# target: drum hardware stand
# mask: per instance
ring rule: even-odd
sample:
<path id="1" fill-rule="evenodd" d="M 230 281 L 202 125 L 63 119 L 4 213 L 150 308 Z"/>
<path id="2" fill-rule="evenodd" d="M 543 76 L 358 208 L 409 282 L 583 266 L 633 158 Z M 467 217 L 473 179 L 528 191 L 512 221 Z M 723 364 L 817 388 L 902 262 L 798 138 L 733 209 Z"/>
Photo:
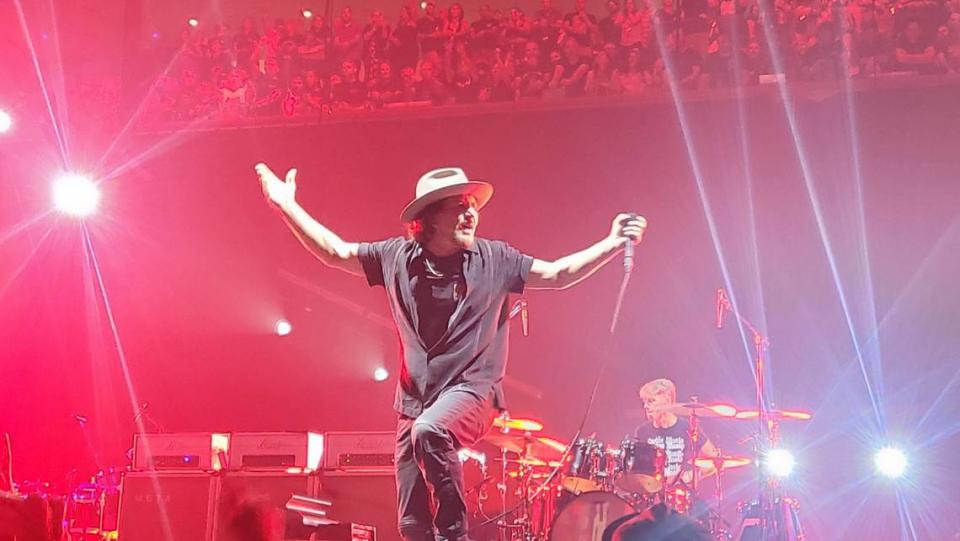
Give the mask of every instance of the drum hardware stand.
<path id="1" fill-rule="evenodd" d="M 496 485 L 500 496 L 501 510 L 506 509 L 506 502 L 507 480 L 508 475 L 507 468 L 507 449 L 501 449 L 501 481 Z M 498 541 L 506 541 L 508 532 L 507 520 L 508 516 L 503 516 L 497 521 Z"/>

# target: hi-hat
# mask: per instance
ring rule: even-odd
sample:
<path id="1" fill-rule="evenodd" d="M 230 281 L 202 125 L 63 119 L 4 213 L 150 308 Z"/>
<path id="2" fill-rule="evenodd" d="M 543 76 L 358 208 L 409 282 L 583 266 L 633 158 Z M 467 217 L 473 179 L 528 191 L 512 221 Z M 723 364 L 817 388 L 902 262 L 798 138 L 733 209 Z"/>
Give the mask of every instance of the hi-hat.
<path id="1" fill-rule="evenodd" d="M 553 468 L 558 466 L 562 463 L 557 460 L 544 461 L 538 458 L 521 458 L 517 459 L 507 459 L 506 464 L 517 464 L 518 466 L 535 467 L 548 467 Z"/>
<path id="2" fill-rule="evenodd" d="M 744 466 L 749 464 L 753 461 L 749 458 L 744 456 L 719 455 L 714 457 L 706 456 L 699 457 L 694 460 L 694 464 L 699 468 L 708 469 L 712 468 L 720 470 L 730 469 Z"/>
<path id="3" fill-rule="evenodd" d="M 552 439 L 540 436 L 534 436 L 528 433 L 509 433 L 491 432 L 483 439 L 493 445 L 509 452 L 513 452 L 526 458 L 535 458 L 544 461 L 554 461 L 560 459 L 565 449 L 565 444 Z"/>
<path id="4" fill-rule="evenodd" d="M 540 432 L 543 428 L 543 424 L 537 421 L 529 419 L 504 419 L 500 417 L 494 418 L 493 427 L 501 430 L 502 431 L 517 430 L 529 432 Z"/>

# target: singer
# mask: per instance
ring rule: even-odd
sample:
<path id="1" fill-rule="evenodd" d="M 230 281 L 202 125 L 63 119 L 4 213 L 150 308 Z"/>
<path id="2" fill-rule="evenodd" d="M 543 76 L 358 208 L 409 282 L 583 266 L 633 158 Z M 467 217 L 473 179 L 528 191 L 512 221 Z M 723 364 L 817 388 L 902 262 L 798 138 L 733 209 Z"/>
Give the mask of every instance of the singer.
<path id="1" fill-rule="evenodd" d="M 629 244 L 641 242 L 647 220 L 626 213 L 616 216 L 608 234 L 591 246 L 551 262 L 523 254 L 504 242 L 476 238 L 481 209 L 489 202 L 494 190 L 489 183 L 469 179 L 462 169 L 450 167 L 429 171 L 418 180 L 414 198 L 401 213 L 408 235 L 377 242 L 347 242 L 309 215 L 296 201 L 296 169 L 291 169 L 282 181 L 263 163 L 255 166 L 266 200 L 277 210 L 304 247 L 326 265 L 365 278 L 370 286 L 384 286 L 401 341 L 402 363 L 394 406 L 397 412 L 396 475 L 398 495 L 398 527 L 407 541 L 466 540 L 468 531 L 462 472 L 457 449 L 474 444 L 487 432 L 497 411 L 505 408 L 501 383 L 507 362 L 509 295 L 531 289 L 565 289 L 588 277 Z"/>

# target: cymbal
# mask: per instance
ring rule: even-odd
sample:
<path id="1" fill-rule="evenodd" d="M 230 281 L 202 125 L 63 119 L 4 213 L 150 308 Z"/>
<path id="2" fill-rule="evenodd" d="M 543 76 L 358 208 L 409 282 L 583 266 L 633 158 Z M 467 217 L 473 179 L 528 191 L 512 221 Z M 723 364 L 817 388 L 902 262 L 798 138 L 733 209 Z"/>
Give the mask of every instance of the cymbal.
<path id="1" fill-rule="evenodd" d="M 543 428 L 543 424 L 535 420 L 525 419 L 505 419 L 498 417 L 494 419 L 493 427 L 500 429 L 502 431 L 517 430 L 529 432 L 540 432 Z"/>
<path id="2" fill-rule="evenodd" d="M 697 402 L 683 402 L 652 407 L 651 410 L 655 413 L 670 413 L 679 416 L 687 417 L 696 415 L 698 417 L 714 417 L 729 418 L 733 417 L 738 413 L 735 407 L 725 404 L 709 404 Z"/>
<path id="3" fill-rule="evenodd" d="M 521 458 L 519 459 L 507 459 L 507 464 L 516 464 L 521 466 L 536 467 L 549 467 L 551 468 L 559 466 L 561 462 L 557 460 L 545 461 L 538 458 Z"/>
<path id="4" fill-rule="evenodd" d="M 707 469 L 712 468 L 725 470 L 744 466 L 749 464 L 753 461 L 749 458 L 744 456 L 719 455 L 714 457 L 706 456 L 699 457 L 694 460 L 694 464 L 700 468 Z"/>
<path id="5" fill-rule="evenodd" d="M 777 421 L 794 420 L 800 420 L 804 421 L 812 419 L 812 413 L 800 410 L 769 410 L 765 412 L 768 419 Z M 757 419 L 759 416 L 759 411 L 755 410 L 746 410 L 736 412 L 735 419 Z"/>
<path id="6" fill-rule="evenodd" d="M 543 471 L 539 472 L 533 472 L 528 474 L 529 478 L 538 480 L 545 479 L 550 475 L 550 471 Z M 520 472 L 514 471 L 507 472 L 508 477 L 514 479 L 520 477 Z"/>
<path id="7" fill-rule="evenodd" d="M 527 458 L 535 458 L 546 461 L 551 461 L 560 459 L 566 447 L 564 444 L 550 438 L 539 436 L 534 436 L 528 433 L 507 433 L 491 432 L 483 439 L 493 445 L 507 451 L 512 452 Z"/>

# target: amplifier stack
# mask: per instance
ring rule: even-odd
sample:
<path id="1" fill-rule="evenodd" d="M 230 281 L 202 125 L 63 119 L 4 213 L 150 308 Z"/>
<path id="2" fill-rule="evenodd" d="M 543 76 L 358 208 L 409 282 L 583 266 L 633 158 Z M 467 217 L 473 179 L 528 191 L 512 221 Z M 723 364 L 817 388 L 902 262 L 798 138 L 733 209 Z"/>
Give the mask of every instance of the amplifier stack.
<path id="1" fill-rule="evenodd" d="M 138 434 L 134 437 L 133 469 L 125 474 L 122 481 L 117 535 L 120 541 L 165 541 L 172 539 L 204 541 L 232 541 L 230 525 L 243 510 L 255 509 L 263 515 L 260 519 L 274 519 L 283 523 L 284 540 L 317 539 L 332 541 L 399 541 L 395 526 L 396 493 L 393 477 L 393 432 L 346 432 L 321 434 L 309 432 L 261 432 L 256 433 L 206 433 Z M 320 498 L 331 503 L 323 526 L 306 526 L 298 513 L 286 511 L 287 502 L 295 495 L 310 498 Z"/>

